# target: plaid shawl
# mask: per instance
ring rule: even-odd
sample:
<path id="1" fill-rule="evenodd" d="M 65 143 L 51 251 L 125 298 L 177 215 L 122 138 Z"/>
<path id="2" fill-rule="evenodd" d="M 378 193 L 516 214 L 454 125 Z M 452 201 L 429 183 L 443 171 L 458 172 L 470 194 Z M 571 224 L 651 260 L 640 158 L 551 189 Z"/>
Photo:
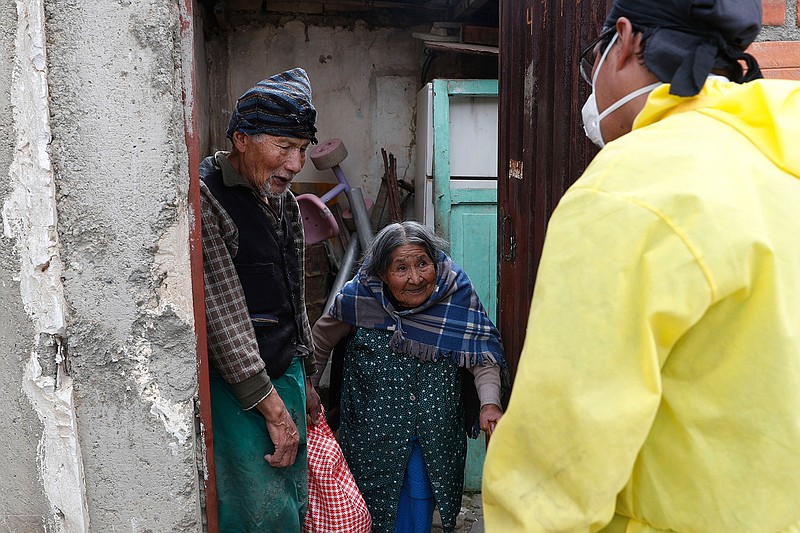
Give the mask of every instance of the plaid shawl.
<path id="1" fill-rule="evenodd" d="M 437 276 L 434 291 L 427 301 L 417 308 L 404 310 L 396 310 L 386 293 L 387 289 L 379 277 L 367 275 L 363 268 L 338 293 L 329 312 L 336 319 L 360 327 L 393 331 L 389 346 L 396 352 L 417 357 L 422 361 L 437 361 L 443 357 L 450 357 L 458 365 L 464 367 L 481 366 L 486 362 L 505 366 L 504 352 L 498 331 L 486 313 L 467 274 L 444 253 L 440 251 L 436 267 Z"/>

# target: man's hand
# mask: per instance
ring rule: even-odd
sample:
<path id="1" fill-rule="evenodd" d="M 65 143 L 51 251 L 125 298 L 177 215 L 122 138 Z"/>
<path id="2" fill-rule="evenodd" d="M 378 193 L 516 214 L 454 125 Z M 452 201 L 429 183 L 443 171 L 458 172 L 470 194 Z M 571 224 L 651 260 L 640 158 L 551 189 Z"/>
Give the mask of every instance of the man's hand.
<path id="1" fill-rule="evenodd" d="M 255 406 L 264 416 L 266 420 L 266 427 L 271 439 L 275 446 L 275 452 L 265 455 L 264 459 L 273 467 L 288 467 L 294 463 L 297 453 L 299 441 L 299 432 L 277 391 L 273 389 L 271 393 Z"/>
<path id="2" fill-rule="evenodd" d="M 306 404 L 307 422 L 308 424 L 316 426 L 320 423 L 320 419 L 322 412 L 322 406 L 320 398 L 317 392 L 311 383 L 310 378 L 306 378 L 306 392 L 307 400 Z"/>

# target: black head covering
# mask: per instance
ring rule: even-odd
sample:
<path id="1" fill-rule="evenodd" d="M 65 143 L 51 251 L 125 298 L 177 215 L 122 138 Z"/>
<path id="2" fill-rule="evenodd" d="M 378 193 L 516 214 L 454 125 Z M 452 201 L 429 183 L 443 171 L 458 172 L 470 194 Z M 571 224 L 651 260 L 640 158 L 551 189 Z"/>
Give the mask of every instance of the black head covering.
<path id="1" fill-rule="evenodd" d="M 234 131 L 241 131 L 248 135 L 264 133 L 276 136 L 309 139 L 316 144 L 316 111 L 312 103 L 311 88 L 307 72 L 301 68 L 294 68 L 261 81 L 242 95 L 238 100 L 230 121 L 227 136 L 232 139 Z"/>
<path id="2" fill-rule="evenodd" d="M 680 96 L 694 96 L 699 92 L 712 69 L 724 69 L 732 80 L 741 83 L 762 77 L 756 58 L 743 52 L 755 39 L 761 29 L 762 11 L 762 0 L 616 0 L 604 24 L 604 30 L 613 28 L 620 16 L 628 18 L 637 30 L 643 32 L 645 40 L 644 59 L 646 66 L 663 82 L 671 84 L 670 93 Z M 739 61 L 745 61 L 748 71 L 743 72 Z"/>

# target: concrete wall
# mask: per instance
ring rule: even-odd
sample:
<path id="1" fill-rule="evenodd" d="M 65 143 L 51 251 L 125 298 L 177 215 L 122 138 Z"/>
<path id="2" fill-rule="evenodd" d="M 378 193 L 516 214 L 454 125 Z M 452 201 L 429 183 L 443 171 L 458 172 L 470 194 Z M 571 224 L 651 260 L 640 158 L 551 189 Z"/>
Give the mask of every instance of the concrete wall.
<path id="1" fill-rule="evenodd" d="M 430 25 L 413 28 L 371 27 L 359 20 L 349 25 L 329 26 L 310 25 L 298 19 L 278 24 L 255 24 L 239 26 L 210 40 L 208 44 L 211 119 L 210 149 L 230 149 L 224 135 L 237 97 L 261 79 L 296 66 L 305 68 L 311 80 L 314 103 L 318 113 L 318 140 L 323 141 L 333 137 L 341 138 L 348 150 L 348 158 L 340 165 L 352 186 L 362 187 L 367 195 L 375 199 L 383 172 L 382 147 L 396 156 L 398 177 L 413 180 L 414 158 L 415 105 L 423 56 L 421 42 L 411 36 L 414 31 L 429 31 Z M 296 182 L 336 182 L 331 171 L 317 171 L 309 160 Z"/>
<path id="2" fill-rule="evenodd" d="M 33 347 L 37 340 L 33 322 L 26 312 L 21 292 L 20 274 L 21 268 L 19 251 L 14 240 L 7 237 L 4 232 L 0 242 L 0 346 L 0 397 L 4 406 L 0 422 L 0 476 L 3 480 L 4 494 L 0 501 L 0 531 L 33 531 L 54 525 L 43 487 L 39 481 L 37 446 L 43 431 L 43 426 L 32 405 L 22 392 L 23 374 Z M 17 11 L 13 2 L 3 2 L 0 9 L 0 105 L 0 201 L 9 198 L 16 186 L 8 178 L 15 155 L 16 136 L 12 121 L 12 74 L 15 64 L 14 43 L 17 30 Z M 3 227 L 7 226 L 7 218 L 3 212 Z"/>
<path id="3" fill-rule="evenodd" d="M 19 0 L 0 7 L 0 143 L 0 195 L 4 230 L 0 245 L 0 396 L 5 407 L 0 422 L 0 475 L 4 487 L 0 505 L 0 529 L 24 531 L 201 531 L 196 455 L 194 405 L 196 370 L 188 255 L 187 158 L 184 140 L 179 3 L 163 0 L 132 0 L 84 3 L 67 0 Z"/>

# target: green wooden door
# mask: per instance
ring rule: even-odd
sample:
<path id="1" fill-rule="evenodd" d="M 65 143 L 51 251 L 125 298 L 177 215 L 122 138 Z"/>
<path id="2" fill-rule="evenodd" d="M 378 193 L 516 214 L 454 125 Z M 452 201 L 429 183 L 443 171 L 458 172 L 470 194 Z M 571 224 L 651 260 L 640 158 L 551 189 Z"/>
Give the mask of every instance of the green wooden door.
<path id="1" fill-rule="evenodd" d="M 494 322 L 496 316 L 497 296 L 497 209 L 496 202 L 497 194 L 495 189 L 451 189 L 452 204 L 450 222 L 451 253 L 453 260 L 467 272 L 487 312 Z M 482 471 L 485 455 L 485 438 L 482 433 L 477 440 L 468 439 L 467 459 L 465 469 L 465 489 L 472 491 L 481 490 Z"/>
<path id="2" fill-rule="evenodd" d="M 464 179 L 451 173 L 450 130 L 450 98 L 471 98 L 496 97 L 498 93 L 497 80 L 433 80 L 433 186 L 434 224 L 436 232 L 451 243 L 451 257 L 467 272 L 483 304 L 492 320 L 496 320 L 497 304 L 497 200 L 496 179 Z M 468 439 L 468 452 L 465 470 L 465 490 L 477 491 L 481 489 L 482 472 L 485 456 L 485 438 L 482 433 L 477 440 Z M 486 139 L 474 139 L 476 146 Z M 487 182 L 493 183 L 488 189 Z"/>
<path id="3" fill-rule="evenodd" d="M 451 256 L 468 274 L 487 312 L 492 320 L 496 320 L 497 288 L 497 189 L 451 189 L 451 208 L 450 225 Z"/>

